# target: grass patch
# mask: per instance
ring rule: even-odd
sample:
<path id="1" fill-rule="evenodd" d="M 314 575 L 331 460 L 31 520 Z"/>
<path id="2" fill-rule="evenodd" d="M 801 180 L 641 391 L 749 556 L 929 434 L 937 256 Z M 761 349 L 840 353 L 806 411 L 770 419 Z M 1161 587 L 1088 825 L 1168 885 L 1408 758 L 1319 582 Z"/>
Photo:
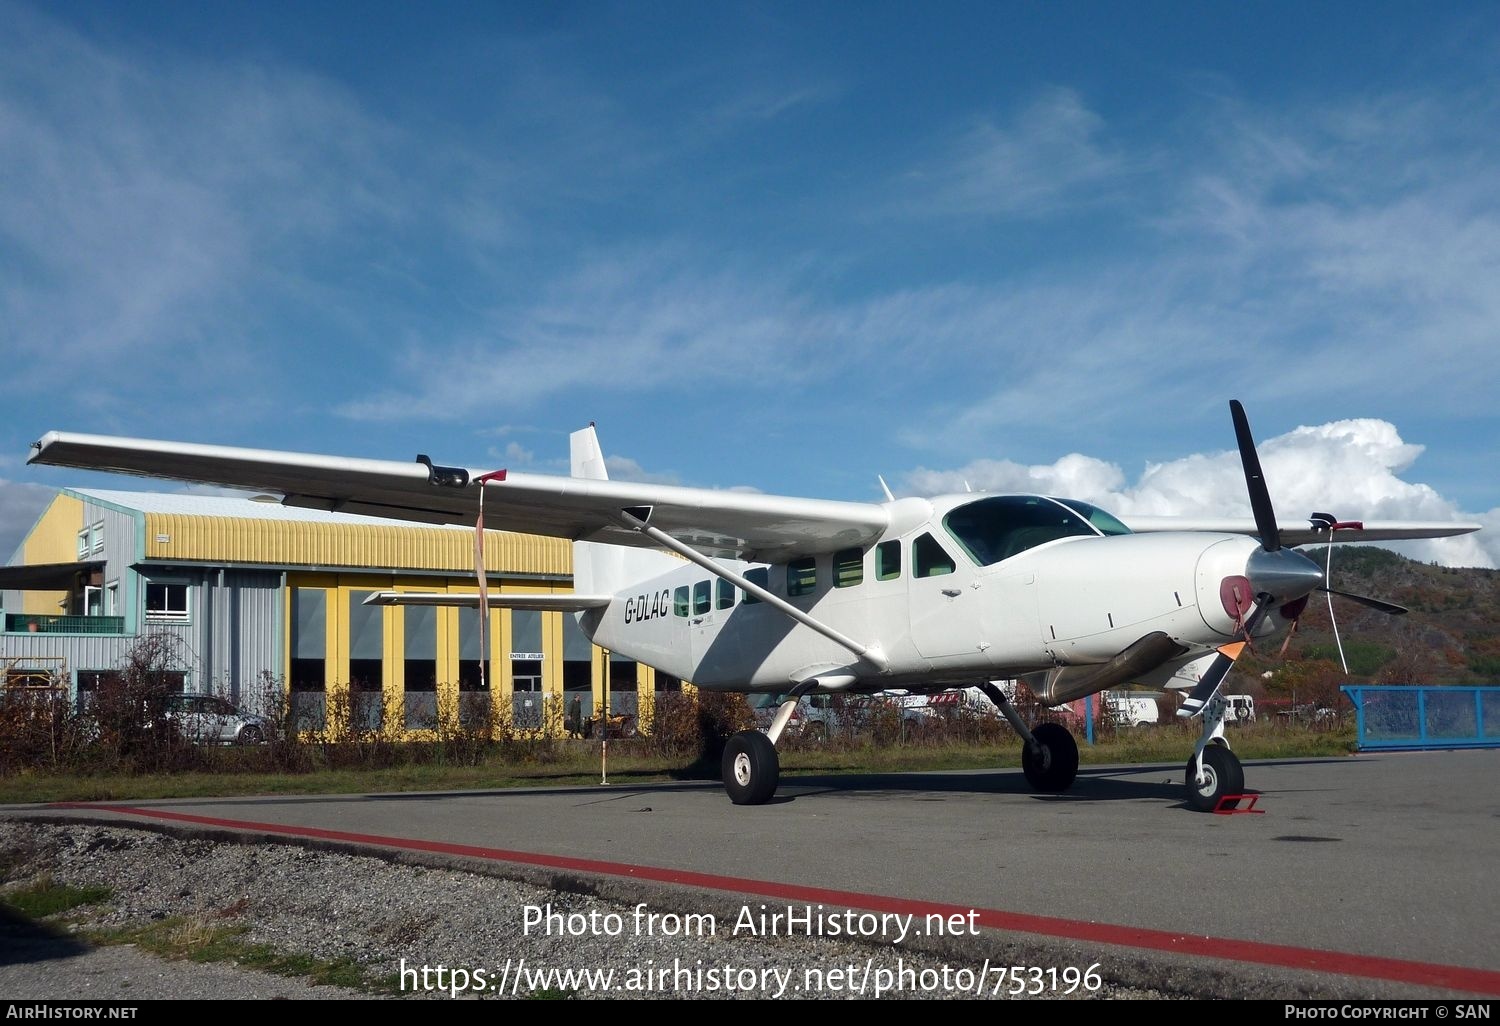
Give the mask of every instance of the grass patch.
<path id="1" fill-rule="evenodd" d="M 548 763 L 513 763 L 498 756 L 478 765 L 418 764 L 366 769 L 325 769 L 299 774 L 194 772 L 132 775 L 93 775 L 33 772 L 0 778 L 0 801 L 16 803 L 261 795 L 334 794 L 596 785 L 600 782 L 599 751 L 591 742 L 561 743 Z M 782 746 L 781 763 L 784 773 L 886 773 L 1019 767 L 1021 747 L 1020 739 L 1008 735 L 995 743 L 958 741 L 893 745 L 836 741 L 819 745 L 803 742 Z M 1079 741 L 1082 764 L 1182 763 L 1191 751 L 1198 734 L 1196 727 L 1173 724 L 1114 731 L 1091 745 Z M 1230 731 L 1230 741 L 1241 760 L 1348 755 L 1355 748 L 1353 727 L 1320 732 L 1268 722 Z M 685 779 L 690 758 L 630 754 L 626 743 L 611 746 L 607 775 L 612 784 L 642 784 Z M 698 779 L 717 779 L 716 765 Z"/>
<path id="2" fill-rule="evenodd" d="M 372 976 L 356 962 L 345 958 L 326 960 L 303 954 L 280 951 L 270 945 L 245 941 L 246 927 L 213 925 L 198 920 L 174 917 L 143 926 L 85 932 L 84 936 L 93 943 L 112 945 L 131 944 L 163 958 L 201 963 L 228 963 L 285 977 L 305 979 L 319 985 L 334 986 L 371 993 L 395 993 L 393 978 Z"/>
<path id="3" fill-rule="evenodd" d="M 110 898 L 112 892 L 108 888 L 93 886 L 83 888 L 54 883 L 47 877 L 29 886 L 7 893 L 0 902 L 29 919 L 39 920 L 84 906 L 102 903 Z"/>

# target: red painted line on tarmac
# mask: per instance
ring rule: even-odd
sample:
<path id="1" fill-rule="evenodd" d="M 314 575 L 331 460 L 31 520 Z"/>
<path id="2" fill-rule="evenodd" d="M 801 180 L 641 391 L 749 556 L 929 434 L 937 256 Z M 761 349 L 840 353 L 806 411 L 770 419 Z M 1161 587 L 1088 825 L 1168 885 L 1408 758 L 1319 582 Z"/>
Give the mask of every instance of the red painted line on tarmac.
<path id="1" fill-rule="evenodd" d="M 967 916 L 973 910 L 977 923 L 986 928 L 1285 968 L 1370 978 L 1500 997 L 1500 972 L 1334 951 L 1214 937 L 956 905 L 779 882 L 740 878 L 683 870 L 418 839 L 383 836 L 302 826 L 224 819 L 156 809 L 89 803 L 54 803 L 49 808 L 107 812 L 155 819 L 505 862 L 759 896 L 801 903 L 818 903 L 872 911 L 923 916 L 930 914 Z"/>

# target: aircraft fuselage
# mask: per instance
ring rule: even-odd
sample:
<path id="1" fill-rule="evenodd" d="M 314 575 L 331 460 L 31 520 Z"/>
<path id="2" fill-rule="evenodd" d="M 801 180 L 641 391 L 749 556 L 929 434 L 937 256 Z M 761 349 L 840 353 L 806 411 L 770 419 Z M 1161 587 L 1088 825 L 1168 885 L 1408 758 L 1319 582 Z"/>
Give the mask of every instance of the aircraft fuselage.
<path id="1" fill-rule="evenodd" d="M 1164 632 L 1186 650 L 1157 680 L 1237 636 L 1237 608 L 1224 598 L 1225 580 L 1242 579 L 1257 542 L 1240 535 L 1102 533 L 1087 519 L 1090 512 L 1107 527 L 1117 522 L 1093 508 L 1035 496 L 966 496 L 892 502 L 892 527 L 879 540 L 856 549 L 770 564 L 725 560 L 720 564 L 858 642 L 879 648 L 887 664 L 879 668 L 779 610 L 689 562 L 628 589 L 606 608 L 581 615 L 581 622 L 595 643 L 710 689 L 780 692 L 814 676 L 853 690 L 936 687 L 1107 661 L 1147 633 Z M 1256 633 L 1274 632 L 1283 622 L 1273 614 Z"/>

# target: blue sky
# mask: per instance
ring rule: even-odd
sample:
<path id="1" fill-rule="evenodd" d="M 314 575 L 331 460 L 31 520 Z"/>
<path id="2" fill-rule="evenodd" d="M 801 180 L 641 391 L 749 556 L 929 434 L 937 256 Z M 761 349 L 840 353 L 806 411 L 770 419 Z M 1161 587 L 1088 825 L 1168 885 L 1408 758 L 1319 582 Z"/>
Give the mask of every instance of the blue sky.
<path id="1" fill-rule="evenodd" d="M 0 554 L 9 553 L 56 486 L 138 487 L 128 480 L 23 465 L 29 443 L 51 428 L 368 456 L 565 473 L 566 432 L 595 420 L 615 475 L 810 496 L 878 500 L 880 473 L 901 493 L 972 487 L 1061 491 L 1127 512 L 1248 515 L 1226 406 L 1246 402 L 1280 513 L 1328 509 L 1345 519 L 1474 519 L 1489 531 L 1411 552 L 1458 565 L 1500 565 L 1500 6 L 1485 4 L 726 3 L 328 4 L 0 3 L 0 401 Z"/>

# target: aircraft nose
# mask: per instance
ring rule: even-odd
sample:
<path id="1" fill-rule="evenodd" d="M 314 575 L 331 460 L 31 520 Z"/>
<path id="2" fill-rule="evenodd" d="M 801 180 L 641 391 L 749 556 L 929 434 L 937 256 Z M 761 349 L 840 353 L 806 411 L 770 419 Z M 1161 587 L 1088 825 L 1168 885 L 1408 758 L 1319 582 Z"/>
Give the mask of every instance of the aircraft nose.
<path id="1" fill-rule="evenodd" d="M 1252 552 L 1247 562 L 1246 574 L 1256 595 L 1269 594 L 1279 604 L 1290 602 L 1307 595 L 1324 584 L 1323 570 L 1313 561 L 1299 552 L 1284 548 L 1269 552 L 1262 549 Z"/>

